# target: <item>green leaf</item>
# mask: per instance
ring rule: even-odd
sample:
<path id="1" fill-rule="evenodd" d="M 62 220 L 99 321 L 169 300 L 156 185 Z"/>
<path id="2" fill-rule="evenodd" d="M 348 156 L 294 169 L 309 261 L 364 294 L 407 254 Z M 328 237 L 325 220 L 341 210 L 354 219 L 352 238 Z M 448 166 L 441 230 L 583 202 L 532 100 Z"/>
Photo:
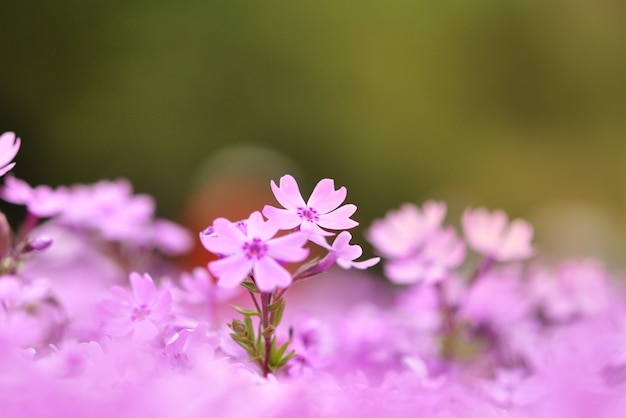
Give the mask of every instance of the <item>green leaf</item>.
<path id="1" fill-rule="evenodd" d="M 281 302 L 276 310 L 270 314 L 270 323 L 276 327 L 278 327 L 282 319 L 284 311 L 286 304 L 285 299 L 282 299 L 278 302 Z"/>
<path id="2" fill-rule="evenodd" d="M 251 309 L 247 309 L 239 307 L 235 305 L 231 305 L 232 308 L 241 314 L 245 316 L 260 316 L 260 314 L 258 311 Z"/>
<path id="3" fill-rule="evenodd" d="M 286 342 L 281 345 L 278 349 L 276 348 L 277 344 L 277 340 L 273 338 L 272 345 L 272 352 L 270 358 L 270 362 L 272 366 L 276 367 L 276 366 L 279 362 L 287 348 L 290 342 Z"/>
<path id="4" fill-rule="evenodd" d="M 275 363 L 275 359 L 277 350 L 277 340 L 278 339 L 274 338 L 271 340 L 270 355 L 270 365 L 274 363 Z"/>
<path id="5" fill-rule="evenodd" d="M 229 334 L 233 340 L 239 345 L 247 351 L 249 355 L 252 355 L 254 351 L 254 346 L 249 339 L 246 339 L 246 338 L 233 333 Z"/>
<path id="6" fill-rule="evenodd" d="M 261 293 L 253 282 L 245 281 L 240 284 L 249 291 L 253 293 L 257 293 L 257 294 Z"/>
<path id="7" fill-rule="evenodd" d="M 284 357 L 277 363 L 276 368 L 277 369 L 285 365 L 288 361 L 297 356 L 298 355 L 294 352 L 296 351 L 291 351 L 288 355 Z"/>
<path id="8" fill-rule="evenodd" d="M 252 321 L 250 316 L 245 316 L 244 320 L 247 331 L 247 335 L 251 341 L 254 341 L 255 337 L 254 327 L 253 326 Z"/>
<path id="9" fill-rule="evenodd" d="M 258 338 L 255 345 L 256 347 L 256 351 L 260 354 L 258 355 L 263 356 L 265 352 L 265 345 L 263 340 L 259 338 Z"/>
<path id="10" fill-rule="evenodd" d="M 285 342 L 285 343 L 281 345 L 281 346 L 277 351 L 277 357 L 280 358 L 281 358 L 289 345 L 289 342 Z"/>
<path id="11" fill-rule="evenodd" d="M 274 312 L 281 307 L 280 306 L 280 305 L 285 303 L 285 299 L 284 298 L 280 298 L 273 303 L 269 305 L 268 306 L 268 311 L 270 312 Z"/>
<path id="12" fill-rule="evenodd" d="M 263 358 L 259 355 L 255 356 L 251 356 L 248 361 L 251 362 L 256 362 L 261 363 L 263 360 Z"/>

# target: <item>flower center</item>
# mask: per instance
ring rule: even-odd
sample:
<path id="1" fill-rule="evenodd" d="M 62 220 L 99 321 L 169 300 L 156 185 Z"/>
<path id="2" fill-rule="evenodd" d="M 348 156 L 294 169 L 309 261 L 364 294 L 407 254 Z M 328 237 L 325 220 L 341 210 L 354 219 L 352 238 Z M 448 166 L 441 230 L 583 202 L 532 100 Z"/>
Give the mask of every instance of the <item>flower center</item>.
<path id="1" fill-rule="evenodd" d="M 151 312 L 149 308 L 144 304 L 141 305 L 133 309 L 131 317 L 132 321 L 134 321 L 138 322 L 143 321 L 146 317 L 150 315 Z"/>
<path id="2" fill-rule="evenodd" d="M 261 259 L 267 252 L 268 248 L 266 244 L 262 240 L 258 238 L 254 238 L 253 240 L 244 244 L 243 249 L 248 259 Z"/>
<path id="3" fill-rule="evenodd" d="M 315 222 L 319 221 L 319 217 L 316 210 L 312 208 L 308 208 L 307 207 L 303 208 L 298 208 L 297 213 L 300 217 L 302 219 L 309 222 Z"/>

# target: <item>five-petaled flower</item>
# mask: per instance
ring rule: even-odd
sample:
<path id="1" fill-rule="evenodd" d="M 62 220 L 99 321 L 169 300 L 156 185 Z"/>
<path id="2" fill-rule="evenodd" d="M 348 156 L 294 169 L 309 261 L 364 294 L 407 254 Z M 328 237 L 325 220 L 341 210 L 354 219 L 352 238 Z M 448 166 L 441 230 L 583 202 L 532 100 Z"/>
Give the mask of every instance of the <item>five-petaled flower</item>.
<path id="1" fill-rule="evenodd" d="M 335 190 L 333 179 L 322 179 L 316 186 L 307 202 L 303 199 L 296 181 L 291 175 L 284 175 L 280 180 L 280 187 L 271 180 L 271 187 L 277 200 L 285 209 L 281 209 L 268 205 L 263 208 L 263 213 L 268 219 L 277 219 L 280 229 L 287 229 L 298 228 L 309 235 L 309 238 L 316 241 L 315 237 L 334 235 L 324 229 L 341 230 L 357 227 L 358 223 L 350 218 L 356 210 L 356 206 L 352 204 L 341 205 L 346 198 L 347 192 L 345 186 Z"/>
<path id="2" fill-rule="evenodd" d="M 143 341 L 148 340 L 156 336 L 160 331 L 159 326 L 169 314 L 171 309 L 171 295 L 169 291 L 157 289 L 151 277 L 147 274 L 141 274 L 133 272 L 129 277 L 132 289 L 132 294 L 127 289 L 120 286 L 113 286 L 110 291 L 115 298 L 103 301 L 100 306 L 103 313 L 104 325 L 104 330 L 107 335 L 118 337 L 124 336 L 133 332 L 133 338 Z"/>
<path id="3" fill-rule="evenodd" d="M 207 249 L 223 258 L 209 263 L 208 267 L 211 273 L 218 278 L 218 284 L 223 287 L 234 287 L 244 281 L 252 273 L 256 285 L 261 291 L 268 292 L 272 291 L 277 287 L 284 288 L 290 285 L 293 279 L 290 273 L 283 267 L 283 263 L 303 261 L 308 255 L 309 250 L 303 247 L 307 241 L 307 235 L 297 232 L 274 238 L 279 229 L 279 223 L 277 219 L 264 220 L 259 211 L 252 213 L 246 223 L 245 231 L 227 219 L 219 218 L 214 221 L 212 234 L 201 234 L 202 245 Z"/>
<path id="4" fill-rule="evenodd" d="M 11 132 L 4 132 L 0 137 L 0 176 L 2 176 L 12 169 L 16 163 L 13 160 L 19 150 L 21 142 L 20 138 L 16 137 L 15 133 Z"/>

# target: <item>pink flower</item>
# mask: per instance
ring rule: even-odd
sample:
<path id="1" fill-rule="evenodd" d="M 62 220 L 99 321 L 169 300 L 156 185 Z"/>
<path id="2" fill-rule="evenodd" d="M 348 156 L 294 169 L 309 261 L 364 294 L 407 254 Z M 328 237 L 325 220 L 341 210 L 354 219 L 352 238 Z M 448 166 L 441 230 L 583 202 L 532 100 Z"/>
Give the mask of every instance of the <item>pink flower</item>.
<path id="1" fill-rule="evenodd" d="M 133 294 L 121 286 L 113 286 L 110 290 L 114 298 L 102 302 L 100 306 L 104 315 L 104 325 L 105 333 L 111 336 L 118 337 L 124 336 L 133 332 L 133 338 L 144 341 L 154 338 L 160 331 L 159 327 L 169 314 L 171 309 L 171 296 L 169 291 L 157 290 L 152 278 L 147 274 L 141 275 L 134 272 L 129 275 Z"/>
<path id="2" fill-rule="evenodd" d="M 462 263 L 465 257 L 465 246 L 463 242 L 457 238 L 455 231 L 451 226 L 432 233 L 420 249 L 410 256 L 398 259 L 391 259 L 385 266 L 385 275 L 393 282 L 399 284 L 409 284 L 423 281 L 429 283 L 434 283 L 439 282 L 448 277 L 448 272 L 452 270 Z"/>
<path id="3" fill-rule="evenodd" d="M 427 201 L 421 209 L 411 204 L 405 204 L 398 210 L 389 212 L 384 218 L 374 221 L 367 234 L 367 238 L 381 255 L 387 258 L 384 270 L 387 277 L 393 282 L 399 284 L 410 284 L 423 281 L 431 283 L 438 282 L 448 277 L 448 272 L 457 267 L 463 260 L 465 256 L 465 247 L 463 242 L 457 238 L 455 231 L 452 227 L 442 228 L 442 223 L 446 213 L 446 206 L 444 202 Z"/>
<path id="4" fill-rule="evenodd" d="M 359 269 L 365 269 L 374 266 L 380 261 L 380 257 L 376 257 L 361 261 L 355 262 L 354 260 L 362 255 L 362 248 L 358 245 L 350 245 L 349 243 L 352 238 L 351 234 L 346 231 L 342 231 L 335 239 L 332 246 L 327 245 L 325 246 L 329 251 L 328 255 L 323 258 L 319 263 L 318 266 L 322 271 L 328 269 L 334 262 L 344 269 L 356 268 Z"/>
<path id="5" fill-rule="evenodd" d="M 526 259 L 534 255 L 534 250 L 531 245 L 533 229 L 529 223 L 521 219 L 517 219 L 508 224 L 508 217 L 501 209 L 490 213 L 484 208 L 466 209 L 462 216 L 462 224 L 468 244 L 474 250 L 497 261 L 510 261 Z"/>
<path id="6" fill-rule="evenodd" d="M 12 162 L 20 148 L 21 141 L 19 137 L 16 137 L 15 133 L 11 132 L 4 132 L 0 137 L 0 176 L 2 176 L 12 169 L 16 162 Z"/>
<path id="7" fill-rule="evenodd" d="M 304 260 L 308 254 L 308 249 L 302 247 L 307 241 L 306 235 L 298 232 L 276 238 L 273 238 L 279 230 L 279 222 L 275 217 L 265 222 L 260 212 L 256 211 L 249 216 L 245 232 L 235 224 L 224 218 L 219 218 L 214 221 L 213 227 L 214 234 L 201 235 L 202 242 L 206 249 L 214 253 L 223 255 L 222 259 L 207 264 L 211 273 L 218 278 L 218 285 L 225 287 L 234 287 L 244 281 L 252 271 L 257 286 L 261 291 L 269 292 L 278 287 L 284 288 L 290 285 L 292 281 L 292 276 L 281 264 L 287 262 L 298 262 Z"/>
<path id="8" fill-rule="evenodd" d="M 179 255 L 188 251 L 193 245 L 193 241 L 188 231 L 179 225 L 163 219 L 154 219 L 155 206 L 153 198 L 147 195 L 133 193 L 131 184 L 122 178 L 114 182 L 103 181 L 90 185 L 77 184 L 70 187 L 59 187 L 55 189 L 45 185 L 32 187 L 24 181 L 9 175 L 0 191 L 0 197 L 8 202 L 25 205 L 30 213 L 39 217 L 55 217 L 55 221 L 73 229 L 85 229 L 98 232 L 105 240 L 116 241 L 125 241 L 143 248 L 155 248 L 168 255 Z"/>
<path id="9" fill-rule="evenodd" d="M 531 275 L 529 283 L 530 291 L 535 301 L 539 303 L 543 314 L 551 320 L 564 321 L 581 316 L 587 316 L 596 314 L 610 307 L 610 289 L 608 275 L 601 262 L 591 259 L 581 259 L 564 261 L 557 268 L 555 272 L 549 272 L 545 270 L 540 270 Z"/>
<path id="10" fill-rule="evenodd" d="M 119 179 L 115 181 L 101 181 L 91 185 L 77 184 L 71 187 L 67 203 L 59 217 L 59 221 L 65 225 L 99 231 L 105 239 L 110 240 L 130 241 L 134 243 L 141 244 L 150 239 L 146 230 L 151 227 L 151 223 L 155 209 L 154 199 L 150 196 L 142 194 L 133 194 L 132 185 L 126 179 Z"/>
<path id="11" fill-rule="evenodd" d="M 165 219 L 155 219 L 152 224 L 152 228 L 147 228 L 146 235 L 152 235 L 152 241 L 153 245 L 166 255 L 174 256 L 183 254 L 190 250 L 193 246 L 193 240 L 188 230 L 180 225 Z"/>
<path id="12" fill-rule="evenodd" d="M 0 192 L 0 197 L 5 200 L 12 203 L 26 206 L 29 213 L 41 217 L 49 217 L 57 215 L 67 206 L 68 194 L 68 190 L 64 188 L 53 189 L 47 185 L 43 185 L 32 187 L 26 182 L 11 175 L 5 177 L 5 183 Z"/>
<path id="13" fill-rule="evenodd" d="M 303 231 L 316 236 L 328 236 L 333 234 L 323 229 L 339 230 L 350 229 L 359 224 L 349 217 L 357 210 L 355 205 L 349 204 L 339 207 L 346 197 L 347 192 L 344 186 L 335 191 L 333 179 L 322 179 L 315 187 L 308 201 L 305 203 L 295 179 L 290 175 L 286 175 L 280 178 L 280 187 L 272 181 L 271 186 L 276 199 L 286 209 L 281 209 L 266 205 L 262 213 L 268 218 L 278 220 L 280 229 L 290 229 L 298 227 Z"/>
<path id="14" fill-rule="evenodd" d="M 421 210 L 413 204 L 404 204 L 397 210 L 388 212 L 385 218 L 374 221 L 368 231 L 366 237 L 381 255 L 390 258 L 401 258 L 415 253 L 432 234 L 440 228 L 446 213 L 446 206 L 444 202 L 426 201 Z"/>

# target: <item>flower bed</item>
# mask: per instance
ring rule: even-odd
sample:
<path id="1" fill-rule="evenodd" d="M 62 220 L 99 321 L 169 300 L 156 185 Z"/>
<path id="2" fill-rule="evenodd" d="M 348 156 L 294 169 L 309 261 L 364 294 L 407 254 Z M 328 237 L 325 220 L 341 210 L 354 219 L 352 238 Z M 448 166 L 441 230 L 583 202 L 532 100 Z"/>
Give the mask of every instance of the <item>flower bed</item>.
<path id="1" fill-rule="evenodd" d="M 510 221 L 504 212 L 469 208 L 461 216 L 462 235 L 445 223 L 446 204 L 430 201 L 419 207 L 408 203 L 372 223 L 365 235 L 380 257 L 361 260 L 362 247 L 351 243 L 356 205 L 344 203 L 348 191 L 323 178 L 305 202 L 295 179 L 289 174 L 270 184 L 280 208 L 268 205 L 243 220 L 214 219 L 199 234 L 200 243 L 217 258 L 190 271 L 181 271 L 164 257 L 186 253 L 194 243 L 185 228 L 154 216 L 155 202 L 148 196 L 135 194 L 125 179 L 64 187 L 31 186 L 9 174 L 21 142 L 12 132 L 0 136 L 0 175 L 5 176 L 0 196 L 4 201 L 27 208 L 24 222 L 15 229 L 0 215 L 0 409 L 5 417 L 156 417 L 259 416 L 590 417 L 622 417 L 626 411 L 626 313 L 621 285 L 596 259 L 564 260 L 550 267 L 534 261 L 533 226 L 520 219 Z M 384 279 L 365 270 L 381 262 Z"/>

